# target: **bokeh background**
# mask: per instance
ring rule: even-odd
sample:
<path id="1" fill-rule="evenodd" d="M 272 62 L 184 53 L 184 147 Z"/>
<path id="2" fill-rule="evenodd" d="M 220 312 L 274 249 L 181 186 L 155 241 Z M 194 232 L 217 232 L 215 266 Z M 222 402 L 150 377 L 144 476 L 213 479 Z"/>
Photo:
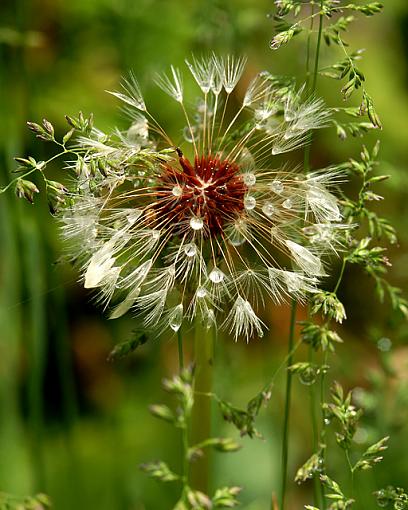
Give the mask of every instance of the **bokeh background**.
<path id="1" fill-rule="evenodd" d="M 106 358 L 116 342 L 129 339 L 134 324 L 131 317 L 109 322 L 92 302 L 92 296 L 77 284 L 77 272 L 59 261 L 62 251 L 55 223 L 49 215 L 45 201 L 38 198 L 34 206 L 16 200 L 11 191 L 0 196 L 0 490 L 22 495 L 42 491 L 50 495 L 56 510 L 132 510 L 172 508 L 177 496 L 176 487 L 158 485 L 137 469 L 140 462 L 160 458 L 177 464 L 178 440 L 171 428 L 148 415 L 147 404 L 168 399 L 160 390 L 160 379 L 178 370 L 174 337 L 150 342 L 124 361 L 109 363 Z M 294 74 L 303 82 L 304 45 L 295 43 L 274 53 L 267 46 L 273 32 L 272 0 L 1 0 L 0 11 L 0 185 L 8 182 L 15 165 L 12 157 L 33 154 L 38 159 L 50 158 L 52 148 L 35 140 L 24 124 L 47 117 L 61 134 L 65 128 L 64 114 L 94 113 L 98 127 L 126 126 L 115 99 L 104 92 L 118 88 L 121 77 L 132 69 L 139 78 L 148 100 L 170 131 L 178 127 L 176 107 L 153 85 L 153 74 L 173 64 L 181 66 L 185 57 L 210 51 L 248 55 L 248 76 L 264 68 L 276 74 Z M 372 282 L 357 269 L 349 266 L 341 292 L 349 317 L 341 332 L 345 342 L 331 362 L 334 376 L 348 388 L 357 386 L 356 398 L 367 410 L 358 437 L 362 447 L 390 433 L 390 448 L 382 465 L 374 471 L 360 476 L 358 482 L 364 498 L 364 508 L 376 508 L 372 490 L 387 484 L 408 486 L 408 385 L 408 329 L 401 317 L 392 313 L 389 305 L 376 302 Z M 382 139 L 381 172 L 393 176 L 381 186 L 386 200 L 377 207 L 394 221 L 399 233 L 399 245 L 390 248 L 392 282 L 407 290 L 408 268 L 408 6 L 406 0 L 386 0 L 384 13 L 372 19 L 362 17 L 348 36 L 352 48 L 367 48 L 362 67 L 384 125 L 383 132 L 370 134 L 364 142 L 370 145 Z M 259 427 L 266 440 L 243 440 L 244 448 L 234 455 L 214 457 L 213 477 L 219 485 L 227 482 L 243 486 L 243 508 L 255 510 L 269 508 L 272 490 L 277 490 L 284 378 L 283 372 L 276 382 L 269 407 L 260 414 Z M 245 345 L 224 337 L 221 342 L 220 366 L 216 372 L 216 390 L 239 407 L 259 391 L 285 356 L 289 310 L 272 306 L 263 317 L 271 329 L 264 339 Z M 308 388 L 296 382 L 292 424 L 290 478 L 310 453 Z M 340 142 L 332 131 L 318 136 L 311 155 L 315 167 L 358 156 L 361 139 Z M 321 77 L 317 88 L 330 104 L 340 104 L 339 84 Z M 291 487 L 291 508 L 302 508 L 310 499 L 311 486 Z M 343 456 L 339 454 L 330 459 L 331 474 L 348 484 Z M 333 54 L 324 48 L 321 62 L 332 62 Z M 231 431 L 217 418 L 213 419 L 219 430 Z M 61 168 L 51 169 L 60 176 Z"/>

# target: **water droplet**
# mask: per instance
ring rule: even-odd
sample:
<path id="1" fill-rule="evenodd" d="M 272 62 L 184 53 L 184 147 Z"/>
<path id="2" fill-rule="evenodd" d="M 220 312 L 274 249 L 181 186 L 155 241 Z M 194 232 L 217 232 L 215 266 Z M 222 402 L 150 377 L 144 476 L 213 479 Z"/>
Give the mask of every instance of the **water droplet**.
<path id="1" fill-rule="evenodd" d="M 207 293 L 207 290 L 203 287 L 198 287 L 198 288 L 196 292 L 197 297 L 202 298 L 206 297 Z"/>
<path id="2" fill-rule="evenodd" d="M 127 220 L 130 225 L 133 225 L 142 214 L 142 211 L 138 209 L 135 209 L 135 210 L 128 212 L 126 215 Z"/>
<path id="3" fill-rule="evenodd" d="M 272 203 L 268 202 L 264 204 L 262 208 L 262 212 L 268 217 L 272 217 L 275 211 L 275 208 Z"/>
<path id="4" fill-rule="evenodd" d="M 380 339 L 379 339 L 377 343 L 377 346 L 379 350 L 383 352 L 389 352 L 392 346 L 392 341 L 388 338 L 384 337 Z"/>
<path id="5" fill-rule="evenodd" d="M 170 312 L 169 319 L 169 325 L 172 330 L 176 332 L 180 329 L 182 323 L 183 317 L 183 305 L 179 304 Z"/>
<path id="6" fill-rule="evenodd" d="M 279 180 L 274 180 L 270 185 L 270 189 L 274 192 L 279 194 L 283 192 L 284 188 L 284 187 L 283 183 Z"/>
<path id="7" fill-rule="evenodd" d="M 176 197 L 178 197 L 182 196 L 183 192 L 183 190 L 181 186 L 177 185 L 175 185 L 172 190 L 172 194 Z"/>
<path id="8" fill-rule="evenodd" d="M 191 131 L 189 126 L 185 126 L 183 130 L 183 136 L 186 141 L 192 143 L 192 142 L 197 140 L 197 127 L 196 129 L 193 125 L 191 128 Z"/>
<path id="9" fill-rule="evenodd" d="M 285 200 L 282 204 L 282 205 L 284 208 L 289 210 L 290 209 L 293 207 L 293 203 L 291 199 L 289 198 Z"/>
<path id="10" fill-rule="evenodd" d="M 190 258 L 195 256 L 197 252 L 197 246 L 193 243 L 189 243 L 184 247 L 184 251 L 187 257 L 191 257 Z"/>
<path id="11" fill-rule="evenodd" d="M 255 197 L 249 195 L 244 198 L 244 205 L 245 209 L 249 210 L 253 210 L 256 206 L 256 201 Z"/>
<path id="12" fill-rule="evenodd" d="M 282 151 L 281 147 L 277 146 L 273 147 L 271 152 L 273 156 L 274 155 L 277 155 L 281 153 Z"/>
<path id="13" fill-rule="evenodd" d="M 256 178 L 255 174 L 251 172 L 248 172 L 244 174 L 243 179 L 244 183 L 248 186 L 254 186 L 256 182 Z"/>
<path id="14" fill-rule="evenodd" d="M 213 326 L 216 325 L 216 320 L 214 311 L 211 309 L 210 308 L 203 318 L 203 323 L 204 327 L 208 330 Z"/>
<path id="15" fill-rule="evenodd" d="M 316 379 L 316 370 L 312 367 L 307 367 L 299 373 L 299 379 L 302 384 L 309 386 L 315 383 Z"/>
<path id="16" fill-rule="evenodd" d="M 190 221 L 190 227 L 194 230 L 200 230 L 203 228 L 204 224 L 203 219 L 199 217 L 192 217 Z"/>
<path id="17" fill-rule="evenodd" d="M 387 497 L 386 496 L 385 491 L 381 489 L 382 490 L 377 491 L 376 494 L 377 502 L 378 506 L 383 507 L 387 507 L 389 503 L 389 501 Z"/>
<path id="18" fill-rule="evenodd" d="M 234 232 L 228 239 L 229 243 L 233 246 L 239 246 L 243 245 L 246 241 L 245 237 L 241 234 L 238 232 Z"/>
<path id="19" fill-rule="evenodd" d="M 324 424 L 327 426 L 330 425 L 331 421 L 329 418 L 325 418 L 324 420 Z"/>
<path id="20" fill-rule="evenodd" d="M 151 234 L 152 240 L 156 241 L 159 240 L 160 236 L 160 231 L 158 230 L 151 230 Z"/>
<path id="21" fill-rule="evenodd" d="M 214 267 L 210 273 L 209 275 L 209 279 L 214 283 L 221 283 L 223 280 L 225 276 L 223 272 L 219 269 L 215 267 Z"/>
<path id="22" fill-rule="evenodd" d="M 309 226 L 302 228 L 302 232 L 303 231 L 305 235 L 310 236 L 312 236 L 316 234 L 317 232 L 317 230 L 315 226 L 313 225 L 314 226 Z"/>

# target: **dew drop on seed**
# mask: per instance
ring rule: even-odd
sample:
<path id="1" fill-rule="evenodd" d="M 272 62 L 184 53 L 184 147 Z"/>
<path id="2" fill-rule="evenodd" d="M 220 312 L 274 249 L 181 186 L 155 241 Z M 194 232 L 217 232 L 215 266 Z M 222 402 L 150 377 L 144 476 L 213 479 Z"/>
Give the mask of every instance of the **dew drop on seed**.
<path id="1" fill-rule="evenodd" d="M 270 184 L 270 188 L 273 192 L 278 193 L 282 193 L 284 189 L 283 183 L 279 180 L 275 180 Z"/>
<path id="2" fill-rule="evenodd" d="M 255 197 L 249 195 L 244 198 L 244 205 L 245 209 L 249 210 L 253 210 L 256 206 L 256 201 Z"/>
<path id="3" fill-rule="evenodd" d="M 216 320 L 214 311 L 211 309 L 209 309 L 205 316 L 203 318 L 203 324 L 206 329 L 209 330 L 212 326 L 216 325 Z"/>
<path id="4" fill-rule="evenodd" d="M 190 221 L 190 227 L 194 230 L 200 230 L 203 228 L 204 224 L 203 219 L 199 217 L 192 217 Z"/>
<path id="5" fill-rule="evenodd" d="M 244 173 L 243 180 L 246 186 L 254 186 L 256 182 L 256 178 L 255 174 L 251 172 Z"/>
<path id="6" fill-rule="evenodd" d="M 176 332 L 179 330 L 182 324 L 183 316 L 183 305 L 181 304 L 177 306 L 174 309 L 171 313 L 169 319 L 169 325 L 172 330 Z"/>
<path id="7" fill-rule="evenodd" d="M 202 298 L 206 297 L 207 293 L 206 289 L 203 287 L 198 287 L 198 288 L 196 292 L 197 297 Z"/>
<path id="8" fill-rule="evenodd" d="M 134 210 L 127 213 L 126 216 L 127 220 L 130 225 L 133 225 L 142 214 L 142 211 L 139 209 L 134 209 Z"/>
<path id="9" fill-rule="evenodd" d="M 302 228 L 302 232 L 303 231 L 305 235 L 310 236 L 316 235 L 317 231 L 316 227 L 313 225 L 314 226 L 309 226 Z"/>
<path id="10" fill-rule="evenodd" d="M 160 236 L 160 231 L 158 230 L 152 230 L 151 233 L 152 240 L 157 241 L 159 240 Z"/>
<path id="11" fill-rule="evenodd" d="M 268 217 L 272 217 L 275 211 L 275 207 L 269 202 L 267 202 L 267 203 L 263 205 L 262 210 L 263 213 Z"/>
<path id="12" fill-rule="evenodd" d="M 176 197 L 180 197 L 183 193 L 183 190 L 181 186 L 177 185 L 175 185 L 172 190 L 172 194 Z"/>
<path id="13" fill-rule="evenodd" d="M 195 244 L 193 243 L 189 243 L 184 247 L 184 251 L 187 257 L 191 257 L 190 258 L 195 256 L 197 252 L 197 248 Z"/>
<path id="14" fill-rule="evenodd" d="M 289 198 L 285 200 L 282 204 L 283 208 L 288 209 L 286 210 L 290 210 L 293 206 L 293 203 L 291 199 L 289 199 Z"/>
<path id="15" fill-rule="evenodd" d="M 213 268 L 209 275 L 209 279 L 214 283 L 221 283 L 223 280 L 225 275 L 224 274 L 220 269 L 216 268 Z"/>
<path id="16" fill-rule="evenodd" d="M 186 141 L 192 143 L 192 142 L 197 140 L 197 130 L 193 125 L 191 129 L 191 131 L 189 126 L 185 126 L 183 130 L 183 136 Z"/>

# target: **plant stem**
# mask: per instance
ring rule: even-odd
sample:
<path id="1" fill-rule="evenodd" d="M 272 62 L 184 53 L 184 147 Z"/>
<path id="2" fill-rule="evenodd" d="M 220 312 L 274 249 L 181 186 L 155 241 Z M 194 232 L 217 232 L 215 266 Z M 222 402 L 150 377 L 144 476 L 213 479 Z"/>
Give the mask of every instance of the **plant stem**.
<path id="1" fill-rule="evenodd" d="M 314 383 L 309 386 L 310 404 L 310 410 L 312 425 L 313 452 L 317 452 L 319 445 L 319 436 L 318 423 L 316 409 L 317 402 L 316 397 L 316 392 L 315 385 Z M 320 507 L 320 503 L 319 498 L 321 485 L 319 480 L 316 476 L 313 479 L 314 501 L 315 505 Z M 309 362 L 313 364 L 314 358 L 314 350 L 311 345 L 309 348 Z"/>
<path id="2" fill-rule="evenodd" d="M 323 6 L 324 0 L 321 0 L 320 3 L 319 24 L 315 55 L 313 76 L 312 80 L 312 84 L 310 94 L 312 97 L 316 91 L 317 83 L 318 71 L 320 55 L 321 43 L 323 27 Z M 313 136 L 311 132 L 309 139 L 309 143 L 306 145 L 304 155 L 304 166 L 305 172 L 309 171 L 310 167 L 310 157 L 311 145 Z"/>
<path id="3" fill-rule="evenodd" d="M 195 337 L 194 360 L 195 366 L 194 389 L 195 398 L 192 412 L 191 441 L 193 445 L 201 442 L 207 439 L 211 436 L 211 409 L 212 401 L 203 394 L 211 394 L 213 375 L 213 332 L 202 325 L 201 321 L 197 321 L 195 328 Z M 192 464 L 191 475 L 191 484 L 194 489 L 198 489 L 207 494 L 209 492 L 210 478 L 210 451 L 207 451 L 205 456 L 197 460 Z"/>
<path id="4" fill-rule="evenodd" d="M 351 491 L 352 497 L 354 494 L 354 469 L 352 464 L 351 461 L 349 453 L 349 449 L 345 449 L 345 454 L 348 466 L 350 470 L 351 484 Z"/>
<path id="5" fill-rule="evenodd" d="M 312 95 L 316 90 L 317 80 L 318 74 L 318 70 L 320 54 L 321 43 L 323 26 L 323 19 L 324 17 L 323 12 L 323 8 L 324 0 L 320 0 L 320 6 L 319 23 L 317 40 L 315 58 L 313 77 L 312 86 Z"/>
<path id="6" fill-rule="evenodd" d="M 291 396 L 292 374 L 289 368 L 292 365 L 293 357 L 292 353 L 294 345 L 295 329 L 297 305 L 296 300 L 292 300 L 288 346 L 287 368 L 286 381 L 285 407 L 284 412 L 284 420 L 282 442 L 281 469 L 282 482 L 281 485 L 280 510 L 284 510 L 286 492 L 287 478 L 288 452 L 289 441 L 289 425 Z"/>
<path id="7" fill-rule="evenodd" d="M 186 496 L 187 490 L 189 486 L 189 461 L 188 456 L 189 446 L 188 431 L 189 421 L 189 416 L 185 415 L 185 421 L 184 425 L 181 430 L 182 436 L 182 482 L 183 486 L 181 499 L 184 500 Z"/>
<path id="8" fill-rule="evenodd" d="M 326 370 L 321 371 L 320 386 L 320 401 L 321 419 L 320 444 L 324 445 L 326 432 L 325 425 L 326 427 L 325 418 L 323 404 L 325 401 L 325 386 Z M 321 509 L 326 510 L 326 500 L 325 489 L 324 485 L 320 482 L 321 502 Z M 325 350 L 323 365 L 327 365 L 329 352 Z M 326 450 L 323 446 L 322 451 L 323 467 L 325 463 L 325 458 Z"/>
<path id="9" fill-rule="evenodd" d="M 180 328 L 177 333 L 178 351 L 179 371 L 181 372 L 184 368 L 184 358 L 183 345 L 183 341 L 181 327 Z"/>
<path id="10" fill-rule="evenodd" d="M 347 261 L 347 259 L 345 258 L 343 258 L 342 264 L 339 276 L 334 289 L 333 292 L 335 295 L 337 292 L 343 277 Z"/>

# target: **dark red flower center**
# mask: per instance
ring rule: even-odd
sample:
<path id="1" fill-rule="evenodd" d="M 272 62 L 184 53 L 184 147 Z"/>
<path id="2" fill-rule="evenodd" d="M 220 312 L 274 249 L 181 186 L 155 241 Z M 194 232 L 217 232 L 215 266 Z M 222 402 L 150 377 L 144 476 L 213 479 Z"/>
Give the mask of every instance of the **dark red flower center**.
<path id="1" fill-rule="evenodd" d="M 197 219 L 199 224 L 202 219 L 204 235 L 215 236 L 222 231 L 226 223 L 233 220 L 244 207 L 244 197 L 247 191 L 247 187 L 236 163 L 211 156 L 196 157 L 193 166 L 188 159 L 181 155 L 179 161 L 181 169 L 168 165 L 163 165 L 163 171 L 156 189 L 157 200 L 155 208 L 158 215 L 158 221 L 162 218 L 168 220 L 170 227 L 183 232 L 191 220 Z"/>

